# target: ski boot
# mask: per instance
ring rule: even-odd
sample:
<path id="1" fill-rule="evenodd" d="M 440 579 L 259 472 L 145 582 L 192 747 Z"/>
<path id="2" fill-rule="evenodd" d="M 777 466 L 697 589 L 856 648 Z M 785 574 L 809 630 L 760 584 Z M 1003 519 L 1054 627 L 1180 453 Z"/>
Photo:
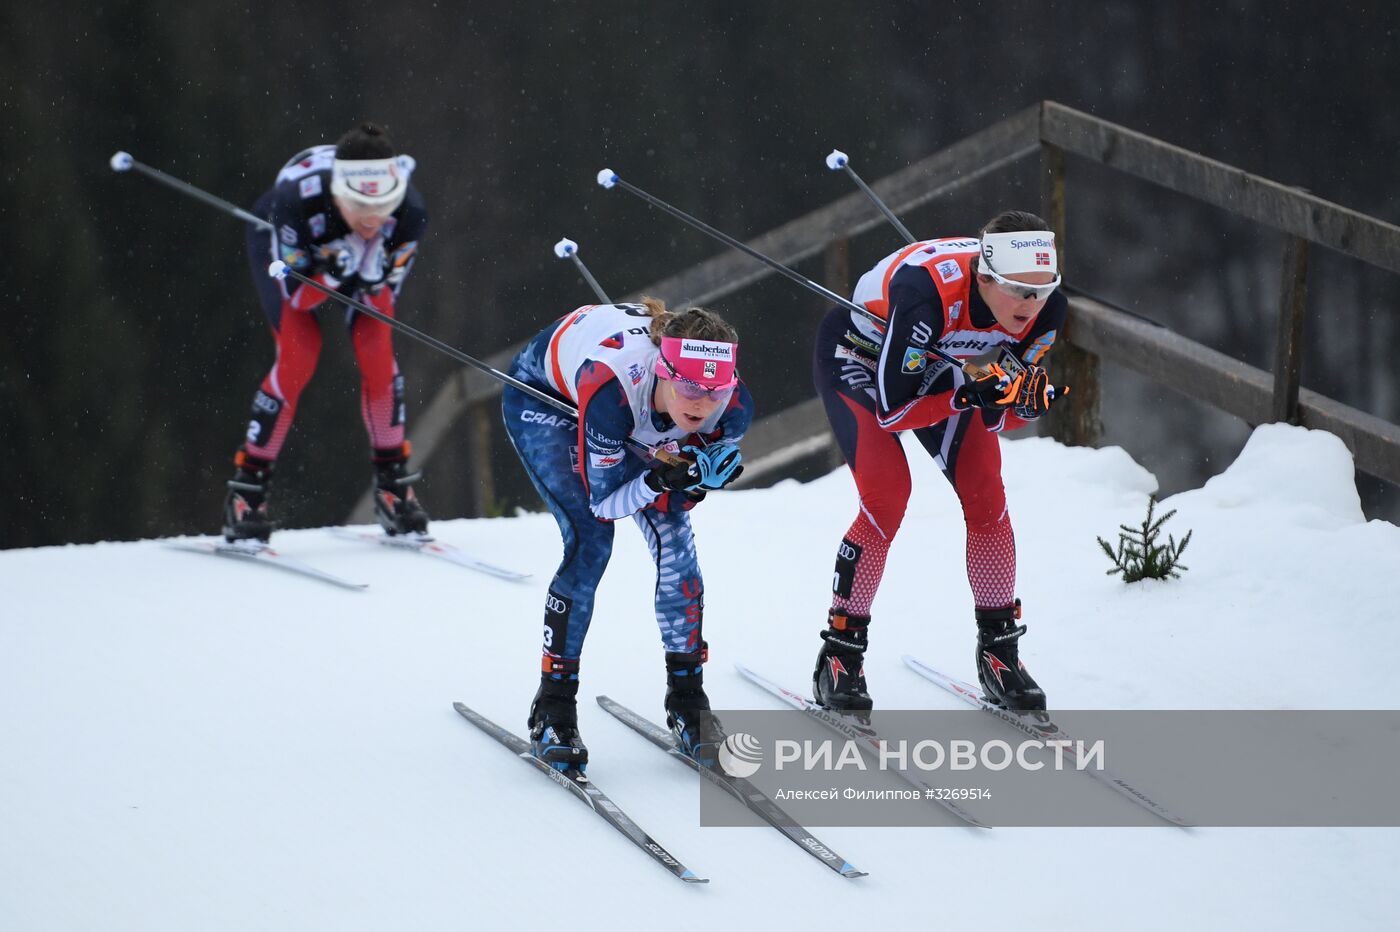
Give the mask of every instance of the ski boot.
<path id="1" fill-rule="evenodd" d="M 245 541 L 268 542 L 274 526 L 268 515 L 267 495 L 273 463 L 248 454 L 240 449 L 235 456 L 236 472 L 227 483 L 228 488 L 223 507 L 223 536 L 230 543 Z"/>
<path id="2" fill-rule="evenodd" d="M 582 775 L 588 760 L 588 752 L 578 732 L 576 698 L 579 686 L 578 675 L 579 661 L 562 659 L 545 654 L 541 683 L 532 703 L 528 721 L 532 755 L 564 773 Z"/>
<path id="3" fill-rule="evenodd" d="M 692 652 L 666 652 L 665 659 L 667 674 L 667 690 L 664 703 L 667 714 L 667 724 L 679 742 L 682 751 L 702 766 L 715 767 L 719 749 L 725 738 L 720 722 L 710 710 L 710 704 L 703 688 L 703 664 L 707 659 L 707 644 L 702 641 L 700 649 Z"/>
<path id="4" fill-rule="evenodd" d="M 976 609 L 975 614 L 978 627 L 977 666 L 979 682 L 988 701 L 1012 711 L 1021 712 L 1045 711 L 1046 696 L 1019 659 L 1017 642 L 1026 632 L 1026 625 L 1016 625 L 1021 616 L 1021 601 L 1017 598 L 1013 605 L 997 609 Z"/>
<path id="5" fill-rule="evenodd" d="M 873 701 L 867 691 L 863 665 L 863 656 L 867 648 L 869 616 L 845 615 L 831 609 L 829 616 L 829 627 L 820 634 L 824 642 L 818 657 L 813 676 L 813 693 L 815 701 L 825 708 L 839 712 L 869 712 L 873 707 Z"/>
<path id="6" fill-rule="evenodd" d="M 428 515 L 419 503 L 411 486 L 422 477 L 421 471 L 410 473 L 407 467 L 410 445 L 406 442 L 398 447 L 375 450 L 373 460 L 376 474 L 375 479 L 374 504 L 375 515 L 385 533 L 391 536 L 427 533 Z"/>

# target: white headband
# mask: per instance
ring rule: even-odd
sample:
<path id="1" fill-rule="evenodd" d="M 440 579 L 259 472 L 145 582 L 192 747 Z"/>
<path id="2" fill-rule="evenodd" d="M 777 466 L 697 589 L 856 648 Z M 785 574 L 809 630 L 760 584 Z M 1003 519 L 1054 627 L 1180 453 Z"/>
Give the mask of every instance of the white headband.
<path id="1" fill-rule="evenodd" d="M 990 269 L 1003 276 L 1035 272 L 1048 272 L 1058 276 L 1058 263 L 1053 231 L 1017 231 L 1005 233 L 984 233 L 981 239 L 981 259 Z"/>
<path id="2" fill-rule="evenodd" d="M 381 159 L 359 160 L 346 160 L 336 159 L 333 164 L 331 188 L 332 194 L 367 206 L 385 209 L 391 212 L 401 204 L 406 194 L 411 163 L 405 165 L 400 156 Z"/>

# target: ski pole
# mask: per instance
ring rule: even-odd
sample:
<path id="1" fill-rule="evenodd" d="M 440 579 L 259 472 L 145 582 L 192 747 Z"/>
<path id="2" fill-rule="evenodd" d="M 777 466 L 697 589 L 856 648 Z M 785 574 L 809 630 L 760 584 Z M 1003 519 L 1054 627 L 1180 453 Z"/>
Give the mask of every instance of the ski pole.
<path id="1" fill-rule="evenodd" d="M 334 290 L 317 280 L 292 269 L 279 259 L 268 265 L 268 275 L 280 281 L 290 277 L 331 297 L 351 308 L 441 352 L 459 362 L 474 368 L 576 419 L 580 416 L 576 407 L 494 368 L 488 364 L 378 310 L 363 302 Z M 629 437 L 628 441 L 638 450 L 672 466 L 683 461 L 663 449 L 650 447 Z"/>
<path id="2" fill-rule="evenodd" d="M 559 258 L 568 258 L 572 260 L 595 294 L 603 304 L 610 304 L 614 303 L 607 295 L 579 256 L 577 243 L 567 238 L 562 238 L 554 247 L 555 255 Z"/>
<path id="3" fill-rule="evenodd" d="M 622 179 L 610 169 L 603 169 L 597 176 L 597 183 L 606 189 L 620 187 L 649 204 L 656 207 L 725 244 L 757 260 L 792 281 L 854 313 L 864 316 L 883 328 L 887 325 L 887 321 L 860 305 L 811 280 L 765 255 Z M 967 372 L 967 365 L 960 359 L 932 345 L 927 352 L 952 365 Z"/>
<path id="4" fill-rule="evenodd" d="M 123 173 L 133 169 L 142 174 L 259 228 L 270 232 L 274 229 L 271 223 L 233 204 L 159 170 L 135 160 L 129 153 L 118 151 L 109 160 L 112 170 Z"/>
<path id="5" fill-rule="evenodd" d="M 850 165 L 848 154 L 834 149 L 826 158 L 826 166 L 832 170 L 844 170 L 848 175 L 903 237 L 908 244 L 913 244 L 917 240 L 883 201 L 860 177 Z"/>

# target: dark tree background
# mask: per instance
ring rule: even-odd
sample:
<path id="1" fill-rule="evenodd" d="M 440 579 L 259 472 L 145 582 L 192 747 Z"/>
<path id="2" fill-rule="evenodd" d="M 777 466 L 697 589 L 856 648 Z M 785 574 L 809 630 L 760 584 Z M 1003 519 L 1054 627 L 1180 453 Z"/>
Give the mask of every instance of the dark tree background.
<path id="1" fill-rule="evenodd" d="M 1400 217 L 1400 120 L 1394 105 L 1400 70 L 1393 5 L 1266 2 L 913 4 L 888 2 L 398 4 L 329 2 L 113 2 L 5 7 L 1 74 L 5 336 L 0 341 L 0 429 L 7 455 L 0 477 L 0 547 L 216 531 L 224 479 L 273 349 L 248 279 L 238 222 L 138 176 L 111 173 L 107 158 L 118 149 L 237 203 L 250 205 L 289 155 L 367 118 L 387 123 L 400 150 L 414 155 L 433 221 L 399 307 L 402 319 L 476 355 L 487 356 L 590 298 L 584 284 L 549 249 L 560 236 L 572 236 L 612 294 L 630 292 L 716 253 L 719 247 L 622 194 L 601 191 L 592 178 L 604 165 L 741 238 L 757 234 L 850 192 L 848 183 L 821 165 L 836 146 L 872 181 L 1042 99 L 1052 99 L 1395 223 Z M 1074 283 L 1256 365 L 1268 367 L 1282 238 L 1213 209 L 1070 159 L 1069 255 Z M 1304 384 L 1393 421 L 1400 418 L 1396 278 L 1320 249 L 1314 256 Z M 342 328 L 328 325 L 326 345 L 280 465 L 276 507 L 289 526 L 339 523 L 369 480 L 356 371 Z M 1174 491 L 1220 470 L 1241 447 L 1249 428 L 1110 366 L 1104 397 L 1109 442 L 1124 444 Z M 783 282 L 764 282 L 723 305 L 745 334 L 745 370 L 765 414 L 810 396 L 808 353 L 818 302 Z M 904 219 L 920 235 L 966 234 L 1002 206 L 1038 204 L 1031 164 L 1005 170 Z M 431 463 L 423 497 L 436 517 L 461 514 L 471 480 L 452 441 Z M 403 338 L 396 341 L 412 404 L 421 409 L 455 364 Z M 535 504 L 508 451 L 497 461 L 504 506 Z M 892 232 L 879 229 L 852 245 L 855 273 L 898 244 Z M 1400 515 L 1394 487 L 1363 483 L 1371 514 Z"/>

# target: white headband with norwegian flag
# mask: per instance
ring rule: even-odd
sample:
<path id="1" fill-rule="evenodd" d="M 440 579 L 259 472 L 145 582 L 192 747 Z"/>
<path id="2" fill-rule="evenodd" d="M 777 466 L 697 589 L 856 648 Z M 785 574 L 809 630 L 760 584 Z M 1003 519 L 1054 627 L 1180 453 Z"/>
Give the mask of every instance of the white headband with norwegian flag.
<path id="1" fill-rule="evenodd" d="M 353 160 L 336 159 L 333 164 L 331 191 L 334 196 L 346 198 L 364 205 L 392 212 L 401 204 L 406 194 L 412 161 L 401 156 L 381 159 Z"/>
<path id="2" fill-rule="evenodd" d="M 1058 262 L 1053 231 L 1017 231 L 1004 233 L 984 233 L 981 239 L 981 251 L 982 261 L 998 274 L 1004 276 L 1035 272 L 1048 272 L 1058 276 Z"/>

